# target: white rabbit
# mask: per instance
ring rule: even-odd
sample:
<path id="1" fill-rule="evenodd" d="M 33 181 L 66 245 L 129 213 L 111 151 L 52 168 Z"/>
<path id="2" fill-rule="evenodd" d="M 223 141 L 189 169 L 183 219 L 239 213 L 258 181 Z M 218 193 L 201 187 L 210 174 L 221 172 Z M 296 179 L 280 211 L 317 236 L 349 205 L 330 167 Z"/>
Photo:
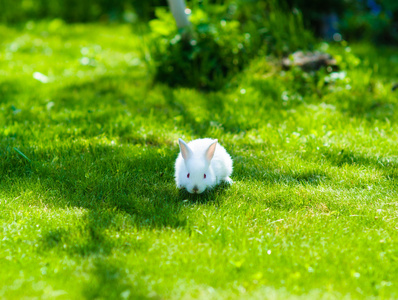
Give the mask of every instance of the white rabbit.
<path id="1" fill-rule="evenodd" d="M 184 188 L 190 193 L 200 194 L 208 188 L 213 187 L 223 181 L 232 184 L 233 180 L 229 179 L 233 169 L 233 162 L 230 156 L 224 148 L 219 144 L 217 139 L 203 138 L 205 139 L 196 139 L 187 144 L 181 139 L 179 139 L 180 152 L 175 163 L 175 180 L 178 188 Z"/>

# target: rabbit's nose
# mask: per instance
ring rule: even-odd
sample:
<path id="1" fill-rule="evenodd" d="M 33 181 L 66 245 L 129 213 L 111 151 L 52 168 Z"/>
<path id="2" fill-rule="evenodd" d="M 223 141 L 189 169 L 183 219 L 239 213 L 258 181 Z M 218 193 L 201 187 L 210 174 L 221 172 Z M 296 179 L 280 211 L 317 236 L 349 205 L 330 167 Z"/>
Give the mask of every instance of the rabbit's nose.
<path id="1" fill-rule="evenodd" d="M 195 186 L 194 185 L 193 190 L 196 194 L 198 192 L 198 188 L 199 187 Z"/>

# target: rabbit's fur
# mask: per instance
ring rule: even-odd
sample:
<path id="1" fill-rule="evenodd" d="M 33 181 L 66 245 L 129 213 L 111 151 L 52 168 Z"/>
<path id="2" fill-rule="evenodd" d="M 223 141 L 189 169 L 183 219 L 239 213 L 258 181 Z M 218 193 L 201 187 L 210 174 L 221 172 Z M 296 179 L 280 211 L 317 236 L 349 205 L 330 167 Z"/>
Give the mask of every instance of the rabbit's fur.
<path id="1" fill-rule="evenodd" d="M 190 193 L 200 194 L 208 188 L 211 188 L 223 181 L 224 181 L 230 184 L 233 182 L 230 178 L 233 168 L 233 162 L 230 156 L 224 148 L 215 140 L 208 138 L 198 139 L 192 141 L 187 144 L 181 139 L 179 139 L 180 152 L 175 163 L 175 180 L 178 188 L 184 188 Z"/>

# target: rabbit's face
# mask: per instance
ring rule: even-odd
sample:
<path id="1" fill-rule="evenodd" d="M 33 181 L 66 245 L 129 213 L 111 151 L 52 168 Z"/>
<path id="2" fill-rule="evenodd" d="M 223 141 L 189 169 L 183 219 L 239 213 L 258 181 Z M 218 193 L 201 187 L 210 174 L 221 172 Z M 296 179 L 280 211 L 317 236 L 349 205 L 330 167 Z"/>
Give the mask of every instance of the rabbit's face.
<path id="1" fill-rule="evenodd" d="M 186 172 L 187 173 L 182 175 L 185 176 L 184 180 L 186 184 L 185 187 L 189 193 L 195 194 L 199 194 L 205 191 L 207 187 L 211 187 L 214 182 L 214 175 L 209 168 L 208 164 L 197 161 L 191 161 L 186 164 L 187 167 Z"/>

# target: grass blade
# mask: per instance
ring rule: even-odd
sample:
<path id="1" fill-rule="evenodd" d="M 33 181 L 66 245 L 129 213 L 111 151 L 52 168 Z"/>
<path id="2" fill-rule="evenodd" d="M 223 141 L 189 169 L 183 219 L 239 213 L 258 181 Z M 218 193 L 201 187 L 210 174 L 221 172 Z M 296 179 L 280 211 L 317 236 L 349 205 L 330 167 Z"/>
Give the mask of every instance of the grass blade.
<path id="1" fill-rule="evenodd" d="M 23 153 L 17 148 L 15 147 L 12 148 L 20 155 L 28 161 L 31 162 L 31 160 Z"/>

